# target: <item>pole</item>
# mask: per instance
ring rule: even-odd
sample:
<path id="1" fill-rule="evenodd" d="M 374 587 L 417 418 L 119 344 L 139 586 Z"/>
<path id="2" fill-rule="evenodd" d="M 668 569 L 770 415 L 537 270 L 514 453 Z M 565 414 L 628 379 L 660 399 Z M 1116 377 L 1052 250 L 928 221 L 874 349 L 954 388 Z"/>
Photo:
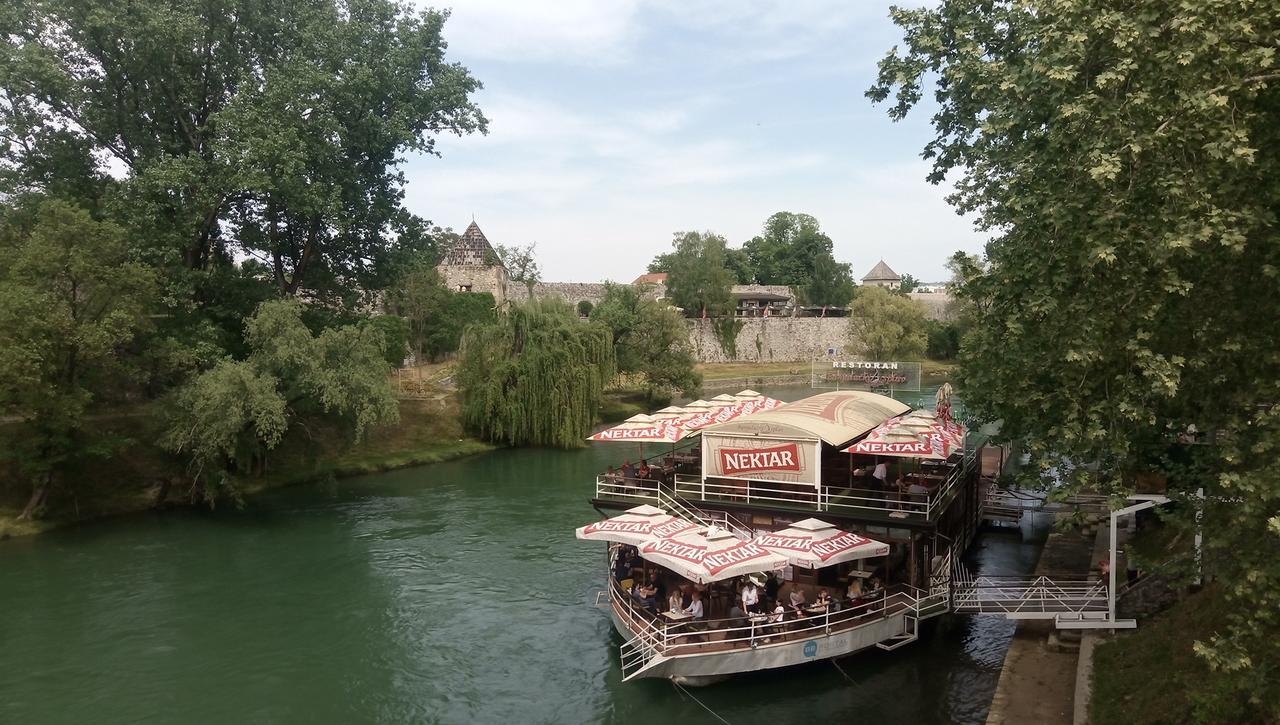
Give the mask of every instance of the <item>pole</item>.
<path id="1" fill-rule="evenodd" d="M 1197 489 L 1196 494 L 1197 500 L 1197 508 L 1195 514 L 1195 529 L 1194 544 L 1195 550 L 1194 554 L 1196 571 L 1196 585 L 1199 586 L 1203 585 L 1204 577 L 1202 563 L 1202 538 L 1203 532 L 1202 525 L 1202 521 L 1204 502 L 1204 489 L 1202 487 Z"/>
<path id="2" fill-rule="evenodd" d="M 1116 619 L 1115 591 L 1116 581 L 1117 545 L 1117 524 L 1119 512 L 1113 511 L 1110 515 L 1110 536 L 1108 602 L 1109 618 L 1113 623 Z"/>

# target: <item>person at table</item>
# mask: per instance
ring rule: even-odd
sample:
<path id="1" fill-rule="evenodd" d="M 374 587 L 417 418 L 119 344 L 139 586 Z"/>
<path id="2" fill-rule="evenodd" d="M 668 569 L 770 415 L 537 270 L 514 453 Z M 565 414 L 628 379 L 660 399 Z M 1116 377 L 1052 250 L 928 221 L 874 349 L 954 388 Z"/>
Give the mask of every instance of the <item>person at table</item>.
<path id="1" fill-rule="evenodd" d="M 624 480 L 628 480 L 634 478 L 634 469 L 629 459 L 624 461 L 620 470 L 621 476 Z"/>
<path id="2" fill-rule="evenodd" d="M 770 573 L 766 580 L 764 589 L 765 593 L 765 607 L 771 607 L 777 600 L 781 583 L 778 577 Z"/>
<path id="3" fill-rule="evenodd" d="M 675 613 L 683 612 L 685 608 L 683 604 L 683 598 L 680 589 L 677 588 L 672 590 L 667 600 L 668 604 L 668 610 Z"/>
<path id="4" fill-rule="evenodd" d="M 747 577 L 741 593 L 741 599 L 744 611 L 751 613 L 759 613 L 760 609 L 759 591 L 757 583 L 753 577 Z"/>
<path id="5" fill-rule="evenodd" d="M 649 587 L 652 591 L 656 606 L 658 602 L 666 601 L 666 597 L 667 589 L 664 583 L 659 576 L 657 571 L 653 571 L 650 578 Z"/>
<path id="6" fill-rule="evenodd" d="M 831 595 L 824 589 L 820 590 L 814 603 L 814 608 L 828 609 L 832 603 Z"/>
<path id="7" fill-rule="evenodd" d="M 647 462 L 642 460 L 639 467 L 636 471 L 637 478 L 644 480 L 650 479 L 652 475 L 652 471 Z"/>
<path id="8" fill-rule="evenodd" d="M 616 557 L 614 570 L 615 578 L 619 581 L 630 578 L 634 567 L 634 554 L 625 544 Z"/>
<path id="9" fill-rule="evenodd" d="M 797 613 L 797 615 L 801 615 L 806 602 L 804 592 L 797 586 L 793 585 L 788 596 L 791 609 Z"/>
<path id="10" fill-rule="evenodd" d="M 692 593 L 692 597 L 690 605 L 683 612 L 691 616 L 693 622 L 698 623 L 705 619 L 705 612 L 702 597 L 702 593 L 696 589 Z"/>
<path id="11" fill-rule="evenodd" d="M 634 598 L 638 600 L 643 606 L 652 610 L 656 610 L 658 601 L 656 597 L 656 589 L 638 580 L 634 585 L 632 593 Z"/>
<path id="12" fill-rule="evenodd" d="M 910 500 L 923 503 L 927 501 L 929 490 L 920 480 L 918 477 L 914 477 L 908 487 L 907 492 Z"/>

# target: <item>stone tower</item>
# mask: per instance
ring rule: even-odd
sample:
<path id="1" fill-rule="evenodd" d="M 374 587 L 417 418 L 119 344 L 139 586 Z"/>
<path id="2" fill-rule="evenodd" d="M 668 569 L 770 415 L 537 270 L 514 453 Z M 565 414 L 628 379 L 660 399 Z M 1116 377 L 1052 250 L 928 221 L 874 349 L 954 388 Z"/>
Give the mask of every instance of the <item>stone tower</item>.
<path id="1" fill-rule="evenodd" d="M 456 242 L 444 251 L 441 262 L 437 268 L 447 288 L 459 292 L 487 292 L 493 295 L 497 305 L 501 306 L 510 298 L 509 289 L 510 282 L 507 271 L 493 248 L 477 224 L 473 221 Z"/>

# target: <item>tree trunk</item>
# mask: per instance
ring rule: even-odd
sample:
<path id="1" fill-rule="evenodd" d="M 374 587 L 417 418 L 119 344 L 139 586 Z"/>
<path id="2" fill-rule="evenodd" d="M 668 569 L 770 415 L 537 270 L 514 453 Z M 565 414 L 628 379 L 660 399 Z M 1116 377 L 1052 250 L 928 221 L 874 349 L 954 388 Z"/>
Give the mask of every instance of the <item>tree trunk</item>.
<path id="1" fill-rule="evenodd" d="M 47 474 L 42 482 L 38 483 L 35 487 L 29 500 L 21 514 L 18 516 L 18 520 L 30 520 L 34 518 L 37 511 L 45 505 L 52 478 L 52 474 Z"/>

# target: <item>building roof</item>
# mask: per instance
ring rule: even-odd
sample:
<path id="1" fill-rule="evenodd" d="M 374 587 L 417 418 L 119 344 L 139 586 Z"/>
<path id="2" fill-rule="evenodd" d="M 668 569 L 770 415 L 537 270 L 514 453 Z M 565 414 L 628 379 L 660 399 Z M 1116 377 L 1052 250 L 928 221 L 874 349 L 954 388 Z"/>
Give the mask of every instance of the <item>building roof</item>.
<path id="1" fill-rule="evenodd" d="M 809 439 L 817 438 L 830 445 L 843 446 L 874 429 L 888 420 L 910 410 L 910 406 L 889 397 L 864 391 L 851 391 L 845 390 L 822 393 L 770 410 L 757 413 L 724 423 L 708 426 L 700 431 L 705 434 L 727 434 L 768 438 L 783 437 Z"/>
<path id="2" fill-rule="evenodd" d="M 862 280 L 863 282 L 890 281 L 901 282 L 901 276 L 896 273 L 881 259 Z"/>
<path id="3" fill-rule="evenodd" d="M 472 221 L 457 241 L 444 251 L 441 264 L 449 266 L 480 266 L 487 267 L 502 266 L 501 261 L 493 248 L 476 222 Z"/>
<path id="4" fill-rule="evenodd" d="M 639 276 L 632 283 L 633 285 L 646 284 L 665 284 L 668 277 L 668 273 L 647 273 Z"/>
<path id="5" fill-rule="evenodd" d="M 747 299 L 767 301 L 787 301 L 793 298 L 789 295 L 784 295 L 766 291 L 754 290 L 735 290 L 730 293 L 735 299 Z"/>

